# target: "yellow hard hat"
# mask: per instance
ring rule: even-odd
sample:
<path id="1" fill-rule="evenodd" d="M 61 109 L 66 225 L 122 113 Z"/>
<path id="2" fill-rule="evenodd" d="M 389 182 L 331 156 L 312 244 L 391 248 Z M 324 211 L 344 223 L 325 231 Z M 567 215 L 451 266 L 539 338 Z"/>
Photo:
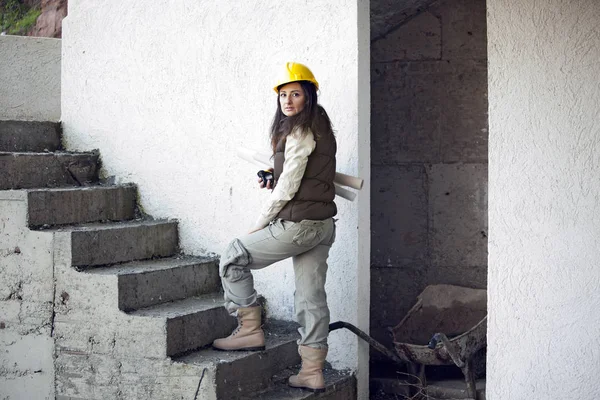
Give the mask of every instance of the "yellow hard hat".
<path id="1" fill-rule="evenodd" d="M 287 62 L 282 70 L 277 82 L 277 85 L 273 88 L 278 94 L 278 87 L 285 84 L 293 82 L 302 81 L 308 81 L 313 83 L 318 90 L 319 85 L 313 74 L 310 69 L 306 66 L 302 64 L 293 62 Z"/>

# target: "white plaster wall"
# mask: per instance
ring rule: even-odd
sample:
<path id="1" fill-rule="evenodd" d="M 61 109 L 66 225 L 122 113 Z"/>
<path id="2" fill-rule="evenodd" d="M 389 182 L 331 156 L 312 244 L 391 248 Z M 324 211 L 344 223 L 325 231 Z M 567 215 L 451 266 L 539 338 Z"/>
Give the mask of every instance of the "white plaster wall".
<path id="1" fill-rule="evenodd" d="M 0 36 L 0 120 L 25 120 L 58 121 L 60 117 L 61 56 L 61 39 L 38 38 L 15 36 Z"/>
<path id="2" fill-rule="evenodd" d="M 54 340 L 52 336 L 53 324 L 53 306 L 54 286 L 52 240 L 52 234 L 47 232 L 31 231 L 27 228 L 27 200 L 26 191 L 0 191 L 0 399 L 5 400 L 36 399 L 54 399 Z"/>
<path id="3" fill-rule="evenodd" d="M 598 341 L 600 326 L 600 129 L 600 3 L 595 0 L 568 2 L 557 0 L 538 1 L 488 0 L 490 153 L 489 160 L 489 306 L 487 398 L 493 400 L 530 399 L 600 399 L 600 384 L 597 376 L 600 365 L 600 348 Z"/>
<path id="4" fill-rule="evenodd" d="M 99 149 L 106 174 L 121 182 L 137 182 L 144 211 L 158 218 L 169 217 L 179 218 L 182 249 L 187 253 L 198 254 L 221 251 L 231 238 L 245 233 L 255 220 L 257 210 L 268 194 L 258 189 L 255 176 L 257 168 L 237 158 L 235 149 L 240 146 L 268 151 L 268 128 L 275 110 L 274 78 L 283 62 L 294 60 L 309 65 L 321 84 L 321 100 L 335 125 L 338 143 L 338 171 L 369 178 L 369 61 L 368 54 L 369 20 L 367 0 L 286 2 L 274 1 L 169 1 L 104 3 L 101 8 L 90 2 L 71 0 L 69 4 L 69 14 L 63 23 L 62 119 L 67 147 L 73 150 Z M 369 269 L 369 190 L 367 186 L 353 204 L 338 198 L 338 237 L 331 254 L 327 287 L 333 320 L 346 320 L 368 330 Z M 293 317 L 293 272 L 289 261 L 256 273 L 257 289 L 266 296 L 272 317 L 289 319 Z M 357 338 L 352 334 L 338 331 L 332 334 L 329 360 L 337 367 L 357 368 Z M 363 398 L 366 394 L 367 352 L 362 348 L 360 362 Z"/>

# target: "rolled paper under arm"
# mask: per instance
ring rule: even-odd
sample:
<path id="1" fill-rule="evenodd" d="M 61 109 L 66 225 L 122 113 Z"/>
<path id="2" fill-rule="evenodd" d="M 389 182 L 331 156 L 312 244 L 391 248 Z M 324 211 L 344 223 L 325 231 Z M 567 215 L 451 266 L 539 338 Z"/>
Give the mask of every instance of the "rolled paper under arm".
<path id="1" fill-rule="evenodd" d="M 344 198 L 350 201 L 354 201 L 356 197 L 356 193 L 353 192 L 345 188 L 340 186 L 334 182 L 335 189 L 335 193 L 336 195 Z"/>
<path id="2" fill-rule="evenodd" d="M 268 161 L 266 162 L 262 162 L 258 160 L 256 160 L 254 156 L 255 152 L 251 150 L 250 150 L 240 147 L 237 151 L 237 155 L 244 160 L 254 164 L 265 170 L 273 167 Z"/>
<path id="3" fill-rule="evenodd" d="M 364 180 L 360 178 L 345 174 L 337 172 L 333 182 L 339 185 L 346 186 L 350 187 L 354 189 L 361 190 L 363 186 Z M 248 152 L 254 160 L 258 161 L 266 165 L 271 165 L 269 156 L 263 153 L 259 153 L 251 150 L 241 149 L 242 150 Z"/>
<path id="4" fill-rule="evenodd" d="M 254 151 L 239 147 L 237 152 L 238 156 L 243 159 L 258 166 L 259 168 L 264 169 L 273 168 L 270 162 L 268 156 L 261 155 Z M 334 180 L 334 183 L 337 195 L 350 201 L 354 201 L 356 194 L 347 189 L 340 186 L 337 180 L 339 174 L 352 179 L 354 183 L 360 182 L 360 186 L 358 189 L 362 188 L 362 179 L 343 174 L 336 173 L 336 180 Z M 354 187 L 354 186 L 347 185 L 347 186 Z"/>
<path id="5" fill-rule="evenodd" d="M 341 185 L 350 187 L 357 190 L 361 190 L 363 186 L 364 180 L 360 178 L 349 175 L 337 172 L 334 179 L 334 183 Z"/>

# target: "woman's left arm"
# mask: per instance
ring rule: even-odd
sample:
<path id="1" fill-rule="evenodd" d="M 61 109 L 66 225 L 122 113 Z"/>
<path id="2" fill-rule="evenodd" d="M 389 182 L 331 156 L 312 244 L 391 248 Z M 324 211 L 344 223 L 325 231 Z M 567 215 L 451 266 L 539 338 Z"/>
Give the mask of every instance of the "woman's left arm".
<path id="1" fill-rule="evenodd" d="M 299 130 L 295 130 L 286 138 L 285 153 L 285 158 L 282 170 L 275 187 L 271 193 L 267 202 L 262 209 L 259 217 L 250 233 L 257 231 L 267 226 L 270 221 L 275 218 L 288 201 L 292 199 L 298 190 L 305 171 L 309 156 L 314 150 L 316 146 L 313 134 L 310 130 L 304 134 Z"/>

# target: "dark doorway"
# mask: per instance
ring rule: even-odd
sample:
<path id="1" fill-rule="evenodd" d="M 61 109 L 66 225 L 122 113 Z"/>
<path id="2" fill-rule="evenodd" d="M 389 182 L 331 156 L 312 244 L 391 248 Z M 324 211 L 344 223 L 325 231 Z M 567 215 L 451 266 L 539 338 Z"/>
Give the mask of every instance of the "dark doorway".
<path id="1" fill-rule="evenodd" d="M 415 302 L 418 294 L 429 284 L 449 284 L 482 289 L 486 288 L 487 272 L 487 173 L 488 149 L 486 0 L 371 0 L 371 183 L 371 336 L 392 349 L 392 339 L 387 329 L 399 323 Z M 394 376 L 395 367 L 378 354 L 371 351 L 371 387 L 382 389 L 381 379 Z"/>

